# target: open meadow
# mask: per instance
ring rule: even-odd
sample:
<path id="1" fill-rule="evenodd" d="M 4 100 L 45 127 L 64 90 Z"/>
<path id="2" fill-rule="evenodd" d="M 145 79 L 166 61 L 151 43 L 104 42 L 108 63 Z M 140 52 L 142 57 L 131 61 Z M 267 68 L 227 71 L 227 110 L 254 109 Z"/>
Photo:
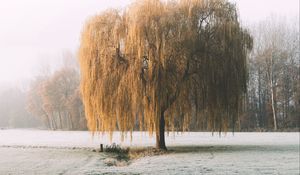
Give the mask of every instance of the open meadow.
<path id="1" fill-rule="evenodd" d="M 83 131 L 54 131 L 32 130 L 0 130 L 0 154 L 2 158 L 0 161 L 0 174 L 63 174 L 67 175 L 78 174 L 94 175 L 101 174 L 212 174 L 299 174 L 299 133 L 238 133 L 223 135 L 215 134 L 204 132 L 196 132 L 172 134 L 166 137 L 166 142 L 169 152 L 161 155 L 141 157 L 123 162 L 119 162 L 112 153 L 102 153 L 98 152 L 100 143 L 106 144 L 110 144 L 108 137 L 95 135 L 93 138 L 89 132 Z M 113 142 L 132 149 L 137 149 L 140 147 L 148 147 L 153 146 L 155 142 L 155 138 L 149 138 L 147 133 L 133 132 L 134 137 L 131 143 L 129 138 L 122 143 L 120 141 L 120 133 L 115 132 Z"/>

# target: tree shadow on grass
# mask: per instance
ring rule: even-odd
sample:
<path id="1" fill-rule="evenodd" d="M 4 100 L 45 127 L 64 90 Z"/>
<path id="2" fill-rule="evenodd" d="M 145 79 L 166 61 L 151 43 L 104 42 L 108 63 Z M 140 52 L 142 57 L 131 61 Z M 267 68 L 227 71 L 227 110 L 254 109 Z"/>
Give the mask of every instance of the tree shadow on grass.
<path id="1" fill-rule="evenodd" d="M 299 150 L 299 147 L 296 145 L 210 145 L 206 146 L 169 146 L 168 148 L 168 152 L 173 153 L 199 153 L 204 152 L 202 153 L 209 152 L 243 152 L 248 151 L 246 152 L 253 151 L 284 151 Z"/>

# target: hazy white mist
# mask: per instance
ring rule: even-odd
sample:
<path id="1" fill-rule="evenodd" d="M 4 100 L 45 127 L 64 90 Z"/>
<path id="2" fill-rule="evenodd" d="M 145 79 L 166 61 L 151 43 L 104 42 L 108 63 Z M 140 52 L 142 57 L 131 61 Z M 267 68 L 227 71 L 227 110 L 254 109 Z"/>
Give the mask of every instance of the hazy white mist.
<path id="1" fill-rule="evenodd" d="M 80 34 L 84 23 L 87 18 L 100 12 L 105 9 L 112 7 L 121 8 L 130 3 L 130 0 L 38 0 L 0 0 L 0 86 L 5 82 L 17 82 L 23 79 L 28 79 L 35 75 L 40 70 L 43 65 L 53 65 L 58 64 L 61 57 L 62 52 L 68 50 L 75 53 L 79 45 Z M 243 24 L 250 24 L 264 19 L 272 14 L 286 16 L 287 21 L 290 16 L 299 16 L 299 0 L 231 0 L 237 3 Z"/>

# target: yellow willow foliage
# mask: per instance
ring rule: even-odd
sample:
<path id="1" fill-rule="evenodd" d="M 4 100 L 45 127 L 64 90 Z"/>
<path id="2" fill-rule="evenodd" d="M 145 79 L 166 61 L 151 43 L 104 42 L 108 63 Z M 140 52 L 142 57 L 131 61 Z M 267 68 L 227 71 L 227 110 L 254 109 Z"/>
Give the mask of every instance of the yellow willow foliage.
<path id="1" fill-rule="evenodd" d="M 246 90 L 247 74 L 246 59 L 248 51 L 252 48 L 252 39 L 247 31 L 243 30 L 239 24 L 236 7 L 232 4 L 224 0 L 186 0 L 176 1 L 140 0 L 127 7 L 124 11 L 108 10 L 90 19 L 83 30 L 79 55 L 82 75 L 81 80 L 81 88 L 88 126 L 91 131 L 110 132 L 117 130 L 124 132 L 134 130 L 138 125 L 140 130 L 147 130 L 151 133 L 159 130 L 160 117 L 165 116 L 167 131 L 176 129 L 187 130 L 191 120 L 195 117 L 200 126 L 205 121 L 213 131 L 226 131 L 231 121 L 236 122 L 241 99 Z"/>

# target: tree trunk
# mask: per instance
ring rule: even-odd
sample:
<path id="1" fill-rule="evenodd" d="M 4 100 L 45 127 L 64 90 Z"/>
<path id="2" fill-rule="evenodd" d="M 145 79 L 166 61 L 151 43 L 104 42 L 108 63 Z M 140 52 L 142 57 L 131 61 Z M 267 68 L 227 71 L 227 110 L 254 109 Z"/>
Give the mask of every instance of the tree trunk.
<path id="1" fill-rule="evenodd" d="M 277 128 L 277 124 L 276 113 L 275 108 L 274 95 L 274 91 L 272 86 L 271 88 L 271 102 L 273 117 L 274 129 L 276 132 Z"/>
<path id="2" fill-rule="evenodd" d="M 60 111 L 58 111 L 59 122 L 60 124 L 60 128 L 61 130 L 63 126 L 62 123 L 62 119 Z"/>
<path id="3" fill-rule="evenodd" d="M 73 118 L 71 114 L 72 113 L 67 113 L 68 118 L 69 122 L 68 121 L 69 125 L 68 129 L 70 130 L 73 130 L 74 128 L 74 126 L 72 118 Z"/>
<path id="4" fill-rule="evenodd" d="M 262 98 L 261 96 L 262 92 L 262 88 L 261 81 L 262 81 L 260 67 L 258 69 L 258 104 L 259 102 L 258 107 L 259 108 L 258 111 L 259 113 L 257 117 L 258 118 L 260 119 L 257 119 L 257 125 L 256 123 L 257 128 L 261 128 L 263 127 L 262 120 L 263 116 L 262 118 L 263 115 L 262 112 L 263 114 L 262 109 Z"/>
<path id="5" fill-rule="evenodd" d="M 274 92 L 274 85 L 273 68 L 273 53 L 271 50 L 271 53 L 268 71 L 267 73 L 268 73 L 269 82 L 271 99 L 272 114 L 273 118 L 274 129 L 276 132 L 277 128 L 277 123 L 275 107 Z"/>
<path id="6" fill-rule="evenodd" d="M 45 118 L 46 122 L 46 126 L 48 129 L 52 129 L 51 124 L 51 123 L 50 119 L 46 112 L 44 112 L 45 117 L 46 119 Z"/>
<path id="7" fill-rule="evenodd" d="M 270 67 L 271 65 L 270 70 L 270 83 L 271 97 L 271 101 L 272 111 L 273 117 L 274 129 L 276 132 L 277 128 L 277 121 L 276 117 L 275 104 L 274 95 L 274 91 L 273 87 L 274 89 L 273 76 L 273 55 L 271 51 L 271 57 L 270 62 L 271 60 Z"/>
<path id="8" fill-rule="evenodd" d="M 167 150 L 165 143 L 165 125 L 164 112 L 162 112 L 160 118 L 159 125 L 159 129 L 160 130 L 156 131 L 156 148 L 159 149 L 163 150 Z"/>
<path id="9" fill-rule="evenodd" d="M 53 112 L 51 118 L 52 128 L 51 126 L 52 130 L 56 130 L 57 128 L 57 123 L 54 117 Z"/>

